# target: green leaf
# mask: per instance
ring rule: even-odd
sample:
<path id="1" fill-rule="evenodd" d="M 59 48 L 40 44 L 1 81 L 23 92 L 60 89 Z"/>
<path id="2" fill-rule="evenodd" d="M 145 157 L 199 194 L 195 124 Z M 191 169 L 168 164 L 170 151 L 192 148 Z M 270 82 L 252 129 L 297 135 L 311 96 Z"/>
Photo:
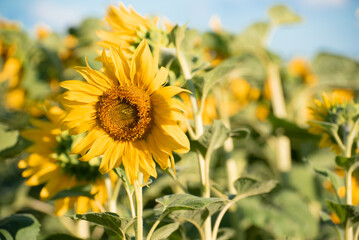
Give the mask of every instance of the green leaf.
<path id="1" fill-rule="evenodd" d="M 291 9 L 284 5 L 278 5 L 269 9 L 269 14 L 273 23 L 278 25 L 283 24 L 291 24 L 300 22 L 302 20 L 300 16 L 293 12 Z"/>
<path id="2" fill-rule="evenodd" d="M 239 139 L 237 140 L 249 137 L 250 133 L 250 130 L 247 128 L 237 128 L 230 131 L 230 137 L 234 138 L 235 139 Z"/>
<path id="3" fill-rule="evenodd" d="M 316 239 L 318 232 L 318 219 L 312 215 L 308 207 L 308 203 L 299 195 L 295 192 L 289 191 L 281 191 L 276 193 L 269 199 L 262 200 L 261 198 L 244 199 L 238 203 L 239 210 L 238 214 L 243 219 L 239 224 L 253 225 L 262 228 L 275 237 L 275 239 L 285 239 L 289 236 L 293 239 Z"/>
<path id="4" fill-rule="evenodd" d="M 217 240 L 226 240 L 233 239 L 236 235 L 236 231 L 234 229 L 230 228 L 220 228 L 218 231 L 218 235 Z"/>
<path id="5" fill-rule="evenodd" d="M 91 194 L 91 185 L 80 185 L 82 186 L 78 186 L 68 189 L 58 192 L 55 196 L 51 198 L 51 200 L 62 199 L 60 198 L 71 197 L 84 196 L 90 198 L 90 199 L 94 199 L 94 195 L 96 194 Z"/>
<path id="6" fill-rule="evenodd" d="M 17 140 L 16 144 L 12 146 L 1 151 L 0 152 L 0 158 L 9 158 L 14 156 L 22 152 L 28 147 L 32 144 L 30 141 L 24 138 L 20 135 Z M 0 141 L 1 143 L 1 139 Z"/>
<path id="7" fill-rule="evenodd" d="M 214 68 L 210 71 L 204 74 L 203 79 L 204 79 L 203 86 L 202 97 L 201 101 L 205 101 L 206 97 L 207 98 L 208 94 L 213 88 L 216 84 L 225 79 L 229 76 L 229 74 L 240 67 L 240 63 L 239 65 L 241 59 L 235 58 L 231 59 L 229 59 L 221 63 L 221 64 Z"/>
<path id="8" fill-rule="evenodd" d="M 0 229 L 0 239 L 3 240 L 12 240 L 14 239 L 9 232 L 3 229 Z"/>
<path id="9" fill-rule="evenodd" d="M 181 210 L 173 211 L 170 216 L 172 218 L 176 221 L 178 222 L 187 221 L 191 223 L 196 225 L 197 227 L 201 228 L 207 218 L 208 217 L 220 211 L 226 205 L 227 201 L 222 201 L 220 202 L 212 203 L 203 208 L 199 209 L 191 210 Z"/>
<path id="10" fill-rule="evenodd" d="M 224 125 L 222 121 L 218 120 L 215 120 L 211 126 L 210 128 L 209 128 L 199 137 L 198 142 L 203 146 L 209 149 L 210 148 L 213 150 L 217 149 L 223 145 L 226 139 L 230 136 L 230 132 L 228 128 Z"/>
<path id="11" fill-rule="evenodd" d="M 131 185 L 129 180 L 125 172 L 125 171 L 122 166 L 118 167 L 114 169 L 115 172 L 126 186 L 131 193 L 134 191 L 134 187 Z"/>
<path id="12" fill-rule="evenodd" d="M 277 184 L 277 181 L 271 180 L 263 182 L 260 182 L 254 179 L 246 177 L 245 177 L 237 179 L 234 183 L 234 186 L 236 190 L 239 195 L 242 195 L 247 194 L 245 195 L 251 196 L 270 192 Z"/>
<path id="13" fill-rule="evenodd" d="M 342 225 L 345 226 L 348 219 L 350 219 L 350 223 L 353 224 L 359 222 L 359 206 L 350 205 L 342 204 L 332 201 L 327 200 L 327 203 L 329 207 L 339 218 Z"/>
<path id="14" fill-rule="evenodd" d="M 285 131 L 282 133 L 290 138 L 305 139 L 311 140 L 315 140 L 316 136 L 311 135 L 313 134 L 308 133 L 308 130 L 303 128 L 299 126 L 294 122 L 290 121 L 289 120 L 276 117 L 273 115 L 271 115 L 267 118 L 273 127 L 273 132 L 276 132 L 277 129 L 282 129 Z"/>
<path id="15" fill-rule="evenodd" d="M 340 222 L 344 227 L 346 224 L 346 222 L 348 218 L 348 206 L 343 204 L 341 204 L 331 201 L 327 200 L 327 203 L 330 209 L 337 215 L 340 220 Z"/>
<path id="16" fill-rule="evenodd" d="M 310 120 L 310 122 L 318 126 L 324 130 L 331 134 L 336 133 L 338 130 L 338 125 L 332 123 L 319 121 L 314 120 Z"/>
<path id="17" fill-rule="evenodd" d="M 0 123 L 0 152 L 4 151 L 12 147 L 17 143 L 19 135 L 19 131 L 15 130 L 11 130 L 5 125 Z"/>
<path id="18" fill-rule="evenodd" d="M 218 198 L 203 198 L 188 194 L 174 194 L 170 195 L 167 195 L 163 197 L 155 199 L 157 200 L 155 201 L 161 204 L 163 208 L 162 210 L 163 214 L 166 214 L 173 211 L 180 210 L 190 210 L 203 209 L 210 206 L 210 205 L 218 203 L 225 203 L 229 200 Z"/>
<path id="19" fill-rule="evenodd" d="M 337 194 L 339 187 L 343 185 L 343 179 L 338 176 L 338 175 L 333 172 L 332 171 L 320 168 L 314 168 L 314 171 L 319 174 L 326 178 L 326 179 L 330 181 L 330 182 L 333 186 L 334 189 Z"/>
<path id="20" fill-rule="evenodd" d="M 354 83 L 359 82 L 359 63 L 355 60 L 348 58 L 344 56 L 335 55 L 330 53 L 322 53 L 317 55 L 313 62 L 312 67 L 314 74 L 319 77 L 319 82 L 329 84 L 336 87 L 347 87 L 359 89 Z"/>
<path id="21" fill-rule="evenodd" d="M 356 161 L 356 157 L 351 157 L 339 156 L 340 155 L 336 156 L 335 161 L 337 165 L 342 167 L 346 169 L 349 169 L 352 164 Z"/>
<path id="22" fill-rule="evenodd" d="M 172 233 L 178 229 L 180 225 L 177 221 L 176 223 L 171 223 L 161 227 L 154 232 L 151 238 L 151 240 L 161 240 L 168 239 Z"/>
<path id="23" fill-rule="evenodd" d="M 55 234 L 47 237 L 46 240 L 81 240 L 81 239 L 67 234 L 63 234 L 59 233 L 61 234 Z"/>
<path id="24" fill-rule="evenodd" d="M 243 33 L 242 33 L 235 39 L 234 46 L 232 46 L 234 51 L 243 50 L 251 51 L 255 51 L 259 48 L 263 48 L 265 45 L 265 43 L 269 29 L 269 24 L 266 22 L 256 22 L 245 29 Z"/>
<path id="25" fill-rule="evenodd" d="M 177 25 L 174 27 L 170 33 L 170 38 L 171 42 L 175 45 L 176 48 L 179 48 L 184 38 L 186 29 L 187 28 L 187 24 L 181 27 Z"/>
<path id="26" fill-rule="evenodd" d="M 91 222 L 102 226 L 108 229 L 111 233 L 115 234 L 117 238 L 122 239 L 126 236 L 127 235 L 125 235 L 129 227 L 131 227 L 134 222 L 135 222 L 135 218 L 120 218 L 117 214 L 109 212 L 105 212 L 103 213 L 94 213 L 80 214 L 76 214 L 75 220 L 76 219 L 83 220 Z"/>
<path id="27" fill-rule="evenodd" d="M 36 240 L 38 234 L 40 230 L 40 224 L 35 217 L 30 214 L 17 214 L 10 216 L 0 220 L 0 234 L 2 234 L 7 238 L 5 239 L 25 240 L 23 239 L 30 240 Z M 11 236 L 12 238 L 9 237 Z"/>

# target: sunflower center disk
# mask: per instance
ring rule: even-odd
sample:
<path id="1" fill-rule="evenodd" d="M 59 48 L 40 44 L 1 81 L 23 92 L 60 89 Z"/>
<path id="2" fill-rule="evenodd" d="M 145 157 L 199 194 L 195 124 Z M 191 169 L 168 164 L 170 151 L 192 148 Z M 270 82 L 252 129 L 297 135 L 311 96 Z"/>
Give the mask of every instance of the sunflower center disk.
<path id="1" fill-rule="evenodd" d="M 99 97 L 99 100 L 96 105 L 96 118 L 99 125 L 110 137 L 116 141 L 134 141 L 144 139 L 152 126 L 152 110 L 150 96 L 141 89 L 134 86 L 116 86 L 111 89 L 107 90 L 103 95 Z"/>

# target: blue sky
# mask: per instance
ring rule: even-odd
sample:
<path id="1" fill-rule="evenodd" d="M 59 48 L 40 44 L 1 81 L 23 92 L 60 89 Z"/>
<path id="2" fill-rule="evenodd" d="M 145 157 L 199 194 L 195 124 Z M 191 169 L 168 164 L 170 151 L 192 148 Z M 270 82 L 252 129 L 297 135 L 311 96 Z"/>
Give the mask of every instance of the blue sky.
<path id="1" fill-rule="evenodd" d="M 169 1 L 159 0 L 124 0 L 123 2 L 126 6 L 131 4 L 135 10 L 142 14 L 158 15 L 167 17 L 172 22 L 183 24 L 188 22 L 190 27 L 205 30 L 209 29 L 209 19 L 214 15 L 219 16 L 224 28 L 235 33 L 241 32 L 250 24 L 254 22 L 268 19 L 267 11 L 269 7 L 279 3 L 287 5 L 304 18 L 303 22 L 297 25 L 284 27 L 275 31 L 269 47 L 286 59 L 296 56 L 311 57 L 321 51 L 328 51 L 349 56 L 359 60 L 359 19 L 356 13 L 359 6 L 359 0 L 247 0 L 173 0 Z M 79 23 L 84 17 L 91 16 L 103 18 L 109 4 L 118 5 L 118 0 L 64 0 L 60 1 L 50 0 L 0 0 L 0 15 L 8 19 L 20 21 L 27 30 L 33 33 L 35 24 L 44 23 L 56 31 L 64 32 L 67 27 Z"/>

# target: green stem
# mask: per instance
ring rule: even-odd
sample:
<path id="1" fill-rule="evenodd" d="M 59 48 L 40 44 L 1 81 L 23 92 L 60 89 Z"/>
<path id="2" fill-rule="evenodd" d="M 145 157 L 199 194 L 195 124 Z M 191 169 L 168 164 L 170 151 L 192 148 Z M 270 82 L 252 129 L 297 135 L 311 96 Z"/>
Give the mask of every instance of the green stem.
<path id="1" fill-rule="evenodd" d="M 86 239 L 90 237 L 89 224 L 89 222 L 88 221 L 80 220 L 78 221 L 77 222 L 77 236 L 82 239 Z"/>
<path id="2" fill-rule="evenodd" d="M 355 239 L 359 239 L 359 227 L 358 225 L 356 230 L 354 239 L 357 240 Z"/>
<path id="3" fill-rule="evenodd" d="M 346 204 L 348 205 L 352 205 L 352 181 L 351 183 L 352 175 L 353 173 L 356 168 L 359 167 L 359 162 L 355 162 L 346 172 L 345 174 L 346 200 Z M 352 148 L 354 140 L 357 134 L 357 131 L 359 120 L 357 120 L 351 130 L 346 139 L 345 144 L 345 157 L 350 158 L 352 155 Z M 353 240 L 353 227 L 351 222 L 348 218 L 345 229 L 345 240 Z"/>
<path id="4" fill-rule="evenodd" d="M 136 205 L 137 218 L 136 225 L 136 240 L 142 240 L 143 238 L 143 215 L 142 196 L 142 187 L 140 182 L 138 181 L 141 180 L 142 180 L 142 175 L 143 174 L 139 173 L 139 179 L 135 181 L 134 188 L 135 189 Z"/>
<path id="5" fill-rule="evenodd" d="M 195 125 L 195 134 L 197 139 L 203 134 L 204 130 L 202 118 L 202 114 L 199 110 L 198 102 L 197 100 L 196 93 L 192 79 L 192 75 L 188 64 L 182 52 L 180 51 L 177 45 L 176 50 L 177 58 L 180 64 L 184 77 L 187 82 L 189 89 L 193 94 L 189 94 L 190 99 L 192 107 Z M 197 150 L 198 155 L 201 177 L 202 189 L 203 187 L 202 196 L 205 197 L 210 197 L 210 193 L 209 170 L 209 160 L 203 158 L 202 154 Z M 206 239 L 210 239 L 211 235 L 211 218 L 208 216 L 204 223 L 204 232 Z"/>
<path id="6" fill-rule="evenodd" d="M 133 196 L 133 192 L 131 192 L 129 188 L 125 182 L 125 189 L 129 200 L 131 213 L 132 218 L 135 218 L 136 217 L 136 213 L 134 205 Z"/>
<path id="7" fill-rule="evenodd" d="M 212 240 L 216 240 L 220 224 L 224 216 L 227 211 L 233 204 L 242 199 L 253 195 L 253 193 L 248 193 L 250 194 L 244 194 L 236 196 L 236 197 L 226 204 L 224 208 L 222 209 L 218 215 L 213 228 Z"/>
<path id="8" fill-rule="evenodd" d="M 193 113 L 195 124 L 196 138 L 198 138 L 203 132 L 203 127 L 202 116 L 199 111 L 198 102 L 196 97 L 196 93 L 193 82 L 192 81 L 192 75 L 188 64 L 182 52 L 177 49 L 177 57 L 181 67 L 183 74 L 184 77 L 187 82 L 189 90 L 193 93 L 189 95 L 193 111 Z"/>
<path id="9" fill-rule="evenodd" d="M 335 139 L 338 145 L 344 153 L 346 152 L 346 148 L 339 136 L 337 132 L 336 131 L 332 131 L 334 139 Z"/>
<path id="10" fill-rule="evenodd" d="M 113 198 L 113 194 L 112 183 L 110 177 L 108 173 L 106 173 L 105 176 L 105 183 L 107 192 L 108 204 L 108 210 L 115 213 L 117 212 L 116 199 Z"/>
<path id="11" fill-rule="evenodd" d="M 153 225 L 150 230 L 146 238 L 146 240 L 150 240 L 152 235 L 154 232 L 156 228 L 162 220 L 167 214 L 164 214 L 160 216 Z"/>
<path id="12" fill-rule="evenodd" d="M 269 79 L 269 85 L 271 93 L 271 99 L 274 115 L 279 118 L 283 118 L 287 117 L 287 113 L 286 109 L 284 96 L 279 71 L 279 67 L 274 63 L 268 61 L 267 68 L 267 72 Z M 290 141 L 288 137 L 284 136 L 279 136 L 276 140 L 276 152 L 278 160 L 278 169 L 283 172 L 289 171 L 291 167 Z"/>

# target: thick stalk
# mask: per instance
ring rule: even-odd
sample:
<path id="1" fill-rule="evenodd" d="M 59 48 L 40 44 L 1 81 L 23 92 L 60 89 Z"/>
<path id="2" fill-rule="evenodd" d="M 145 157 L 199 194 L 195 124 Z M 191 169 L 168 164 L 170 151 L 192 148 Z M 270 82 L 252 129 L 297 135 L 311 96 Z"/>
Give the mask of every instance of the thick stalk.
<path id="1" fill-rule="evenodd" d="M 187 82 L 189 89 L 193 94 L 189 94 L 190 99 L 192 107 L 195 125 L 195 134 L 197 139 L 203 134 L 204 130 L 203 126 L 202 115 L 199 109 L 198 103 L 194 86 L 192 80 L 192 75 L 188 64 L 182 52 L 177 47 L 176 51 L 178 60 L 180 64 L 184 77 Z M 199 160 L 199 164 L 201 176 L 202 190 L 202 197 L 210 197 L 210 192 L 209 169 L 209 160 L 205 159 L 199 151 L 197 151 Z M 211 239 L 211 218 L 207 217 L 204 224 L 204 230 L 206 239 Z"/>
<path id="2" fill-rule="evenodd" d="M 267 72 L 269 79 L 269 85 L 271 93 L 271 99 L 274 115 L 279 118 L 283 118 L 287 117 L 287 114 L 283 92 L 282 85 L 279 72 L 279 67 L 275 63 L 269 62 L 267 65 Z M 278 136 L 276 144 L 276 153 L 278 160 L 278 169 L 283 172 L 289 171 L 291 167 L 290 141 L 288 137 L 284 136 Z"/>
<path id="3" fill-rule="evenodd" d="M 136 204 L 137 221 L 136 222 L 136 240 L 143 240 L 143 215 L 142 196 L 142 188 L 141 183 L 137 180 L 136 179 L 134 186 L 135 190 Z M 138 179 L 142 179 L 142 175 L 141 177 Z M 139 175 L 141 175 L 140 173 Z"/>
<path id="4" fill-rule="evenodd" d="M 352 205 L 352 175 L 355 169 L 359 166 L 359 162 L 356 162 L 346 171 L 345 176 L 346 198 L 346 204 L 348 205 Z M 349 158 L 352 157 L 352 148 L 355 137 L 357 135 L 357 131 L 359 120 L 357 121 L 356 121 L 353 127 L 347 137 L 345 143 L 345 157 Z M 351 219 L 348 219 L 346 224 L 345 231 L 345 240 L 353 240 L 353 226 L 350 220 Z"/>
<path id="5" fill-rule="evenodd" d="M 77 236 L 82 239 L 88 239 L 90 236 L 89 227 L 89 223 L 88 221 L 80 220 L 78 221 L 77 222 Z"/>
<path id="6" fill-rule="evenodd" d="M 355 240 L 358 239 L 359 239 L 359 226 L 357 226 L 357 227 L 354 238 Z"/>
<path id="7" fill-rule="evenodd" d="M 108 173 L 106 173 L 105 176 L 105 182 L 107 193 L 108 205 L 108 209 L 111 213 L 112 212 L 116 213 L 117 209 L 116 199 L 113 198 L 113 194 L 112 183 L 110 177 Z"/>

